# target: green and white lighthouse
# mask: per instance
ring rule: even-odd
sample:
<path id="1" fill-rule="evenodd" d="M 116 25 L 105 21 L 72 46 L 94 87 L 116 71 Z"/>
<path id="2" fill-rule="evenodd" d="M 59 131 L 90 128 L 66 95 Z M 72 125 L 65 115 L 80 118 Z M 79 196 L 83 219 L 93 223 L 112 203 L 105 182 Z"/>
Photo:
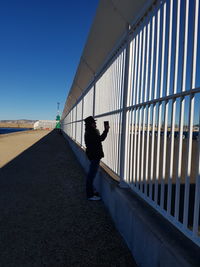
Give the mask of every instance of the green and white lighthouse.
<path id="1" fill-rule="evenodd" d="M 60 104 L 61 103 L 57 102 L 57 110 L 56 123 L 56 127 L 54 128 L 59 129 L 61 128 L 60 121 L 60 117 L 59 112 L 60 114 L 59 110 L 59 106 Z"/>

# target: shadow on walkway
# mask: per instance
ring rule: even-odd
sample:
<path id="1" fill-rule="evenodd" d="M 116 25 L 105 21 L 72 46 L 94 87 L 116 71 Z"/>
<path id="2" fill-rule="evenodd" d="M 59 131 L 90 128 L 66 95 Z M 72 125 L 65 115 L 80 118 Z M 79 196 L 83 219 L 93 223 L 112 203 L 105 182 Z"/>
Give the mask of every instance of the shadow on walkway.
<path id="1" fill-rule="evenodd" d="M 54 130 L 1 169 L 0 172 L 0 266 L 5 267 L 16 266 L 23 267 L 36 266 L 34 267 L 47 266 L 58 267 L 65 266 L 135 266 L 131 254 L 120 235 L 116 230 L 107 211 L 102 202 L 89 202 L 85 196 L 84 172 L 69 147 L 64 137 Z"/>

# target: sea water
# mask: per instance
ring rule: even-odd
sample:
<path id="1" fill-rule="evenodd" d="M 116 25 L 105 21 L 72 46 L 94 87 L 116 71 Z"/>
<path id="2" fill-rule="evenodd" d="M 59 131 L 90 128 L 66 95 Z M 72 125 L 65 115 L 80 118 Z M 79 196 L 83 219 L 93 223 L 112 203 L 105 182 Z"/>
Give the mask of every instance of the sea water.
<path id="1" fill-rule="evenodd" d="M 0 128 L 0 134 L 7 134 L 15 132 L 23 131 L 30 130 L 30 128 Z"/>

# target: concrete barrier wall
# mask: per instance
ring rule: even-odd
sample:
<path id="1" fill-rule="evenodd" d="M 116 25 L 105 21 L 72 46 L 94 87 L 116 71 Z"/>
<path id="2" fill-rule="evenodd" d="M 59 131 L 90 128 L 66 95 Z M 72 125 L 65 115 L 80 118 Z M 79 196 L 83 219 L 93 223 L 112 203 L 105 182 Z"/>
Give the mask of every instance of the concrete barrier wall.
<path id="1" fill-rule="evenodd" d="M 120 188 L 119 183 L 111 178 L 101 167 L 95 180 L 95 185 L 102 197 L 102 199 L 110 214 L 114 222 L 116 227 L 123 237 L 128 246 L 131 251 L 134 258 L 139 266 L 144 267 L 155 267 L 159 266 L 163 267 L 196 266 L 200 266 L 200 249 L 186 237 L 145 202 L 141 199 L 129 188 Z M 63 132 L 72 149 L 83 168 L 87 173 L 89 162 L 84 151 Z"/>

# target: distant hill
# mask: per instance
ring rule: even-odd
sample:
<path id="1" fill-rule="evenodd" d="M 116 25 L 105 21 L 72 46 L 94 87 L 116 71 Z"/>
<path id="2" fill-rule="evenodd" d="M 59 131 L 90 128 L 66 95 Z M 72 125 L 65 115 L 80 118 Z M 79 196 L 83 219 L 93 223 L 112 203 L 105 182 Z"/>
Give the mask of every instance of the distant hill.
<path id="1" fill-rule="evenodd" d="M 33 128 L 34 123 L 38 120 L 29 120 L 25 119 L 21 119 L 19 120 L 0 120 L 0 128 Z"/>

